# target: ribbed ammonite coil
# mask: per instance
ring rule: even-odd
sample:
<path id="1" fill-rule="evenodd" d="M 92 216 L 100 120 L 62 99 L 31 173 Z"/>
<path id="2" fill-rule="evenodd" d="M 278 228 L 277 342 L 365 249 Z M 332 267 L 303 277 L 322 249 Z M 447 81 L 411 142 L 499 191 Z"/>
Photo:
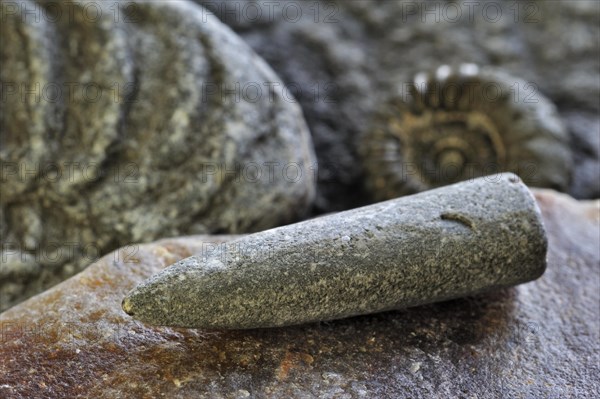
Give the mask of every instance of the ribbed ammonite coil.
<path id="1" fill-rule="evenodd" d="M 85 0 L 31 1 L 2 2 L 2 18 L 0 25 L 0 72 L 2 99 L 0 106 L 0 310 L 71 276 L 106 252 L 130 244 L 127 259 L 134 259 L 137 243 L 178 235 L 245 232 L 265 229 L 294 220 L 310 207 L 314 194 L 312 142 L 299 106 L 287 95 L 279 78 L 241 39 L 204 9 L 188 1 L 136 1 L 118 2 Z"/>
<path id="2" fill-rule="evenodd" d="M 464 64 L 457 67 L 441 66 L 432 72 L 416 74 L 413 80 L 400 87 L 398 95 L 386 101 L 384 106 L 377 112 L 373 126 L 360 143 L 360 150 L 365 170 L 368 189 L 380 200 L 413 193 L 439 186 L 505 171 L 516 172 L 528 185 L 563 190 L 569 185 L 572 163 L 567 134 L 554 105 L 539 93 L 535 85 L 492 68 L 481 68 L 473 64 Z"/>

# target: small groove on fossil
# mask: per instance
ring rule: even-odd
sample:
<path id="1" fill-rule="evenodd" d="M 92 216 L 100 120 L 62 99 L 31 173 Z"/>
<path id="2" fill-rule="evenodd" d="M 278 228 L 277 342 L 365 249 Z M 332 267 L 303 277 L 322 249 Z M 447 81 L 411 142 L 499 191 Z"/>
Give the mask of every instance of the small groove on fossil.
<path id="1" fill-rule="evenodd" d="M 449 221 L 457 222 L 469 228 L 470 229 L 475 230 L 475 225 L 473 221 L 471 219 L 464 215 L 458 213 L 452 212 L 445 212 L 440 215 L 440 216 L 442 220 Z"/>

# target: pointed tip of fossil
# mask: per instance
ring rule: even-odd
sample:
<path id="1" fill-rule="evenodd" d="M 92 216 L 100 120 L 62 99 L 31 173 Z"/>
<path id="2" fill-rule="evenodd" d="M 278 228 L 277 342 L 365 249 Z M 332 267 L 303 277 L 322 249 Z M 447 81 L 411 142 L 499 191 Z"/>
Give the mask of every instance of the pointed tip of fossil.
<path id="1" fill-rule="evenodd" d="M 132 302 L 129 297 L 130 296 L 126 296 L 122 301 L 121 306 L 124 312 L 131 316 L 133 316 L 135 312 L 134 313 Z"/>
<path id="2" fill-rule="evenodd" d="M 181 309 L 186 307 L 181 304 L 187 301 L 181 298 L 181 291 L 187 291 L 187 289 L 182 289 L 180 283 L 184 281 L 181 273 L 173 274 L 171 269 L 168 273 L 164 270 L 140 283 L 130 291 L 125 294 L 121 302 L 121 307 L 124 313 L 125 313 L 137 321 L 156 326 L 178 326 L 178 316 Z"/>

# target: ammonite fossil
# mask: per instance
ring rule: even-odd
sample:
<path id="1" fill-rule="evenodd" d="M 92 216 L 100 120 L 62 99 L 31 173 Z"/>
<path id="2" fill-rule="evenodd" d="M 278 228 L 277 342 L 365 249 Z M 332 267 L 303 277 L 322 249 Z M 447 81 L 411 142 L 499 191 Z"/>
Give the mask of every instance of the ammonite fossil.
<path id="1" fill-rule="evenodd" d="M 110 2 L 68 1 L 3 2 L 0 52 L 2 91 L 0 130 L 2 172 L 0 206 L 1 251 L 0 276 L 0 310 L 70 276 L 101 255 L 118 247 L 175 235 L 260 230 L 295 220 L 310 206 L 314 193 L 312 143 L 299 107 L 283 89 L 279 78 L 243 41 L 202 7 L 187 1 L 145 1 Z M 136 246 L 123 255 L 135 260 Z"/>
<path id="2" fill-rule="evenodd" d="M 553 104 L 539 93 L 534 85 L 495 69 L 469 64 L 463 64 L 453 68 L 445 64 L 432 72 L 416 74 L 412 81 L 398 87 L 397 95 L 387 100 L 374 118 L 373 126 L 360 141 L 360 149 L 366 176 L 366 184 L 377 199 L 387 199 L 482 176 L 508 171 L 518 174 L 528 185 L 564 190 L 568 187 L 572 164 L 566 131 Z"/>
<path id="3" fill-rule="evenodd" d="M 457 65 L 467 62 L 483 65 L 490 63 L 539 86 L 539 91 L 555 103 L 569 134 L 569 146 L 574 160 L 572 177 L 567 192 L 575 198 L 600 198 L 599 159 L 600 83 L 596 73 L 600 68 L 600 48 L 595 43 L 600 31 L 597 22 L 600 10 L 596 1 L 548 2 L 537 0 L 520 8 L 512 2 L 482 1 L 473 6 L 468 0 L 445 2 L 402 1 L 280 0 L 275 3 L 265 1 L 195 0 L 213 11 L 244 38 L 294 90 L 294 94 L 301 104 L 314 141 L 319 164 L 317 206 L 320 211 L 329 212 L 362 205 L 371 200 L 363 186 L 362 162 L 357 161 L 358 141 L 371 127 L 367 123 L 381 106 L 376 96 L 386 99 L 394 95 L 396 86 L 408 81 L 416 71 L 428 71 L 442 64 Z M 498 13 L 486 13 L 488 6 Z"/>

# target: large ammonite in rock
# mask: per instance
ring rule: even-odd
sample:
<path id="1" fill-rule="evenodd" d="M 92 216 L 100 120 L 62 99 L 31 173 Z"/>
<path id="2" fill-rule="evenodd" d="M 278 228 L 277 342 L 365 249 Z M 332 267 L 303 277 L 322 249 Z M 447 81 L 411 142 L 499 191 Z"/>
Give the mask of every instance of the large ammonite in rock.
<path id="1" fill-rule="evenodd" d="M 256 231 L 293 221 L 309 208 L 314 195 L 313 154 L 311 140 L 300 109 L 273 71 L 235 34 L 204 9 L 188 1 L 148 1 L 104 2 L 80 0 L 2 2 L 0 61 L 2 96 L 0 117 L 0 191 L 0 310 L 5 308 L 72 275 L 104 253 L 131 244 L 122 255 L 134 263 L 137 243 L 178 235 Z"/>
<path id="2" fill-rule="evenodd" d="M 552 103 L 536 91 L 536 86 L 493 68 L 481 68 L 473 64 L 464 64 L 454 68 L 445 65 L 430 73 L 418 73 L 411 82 L 400 87 L 397 97 L 387 100 L 375 117 L 373 127 L 360 141 L 360 150 L 366 175 L 366 184 L 375 197 L 380 200 L 413 193 L 439 186 L 505 171 L 516 172 L 528 185 L 565 190 L 569 183 L 572 164 L 567 133 Z"/>

